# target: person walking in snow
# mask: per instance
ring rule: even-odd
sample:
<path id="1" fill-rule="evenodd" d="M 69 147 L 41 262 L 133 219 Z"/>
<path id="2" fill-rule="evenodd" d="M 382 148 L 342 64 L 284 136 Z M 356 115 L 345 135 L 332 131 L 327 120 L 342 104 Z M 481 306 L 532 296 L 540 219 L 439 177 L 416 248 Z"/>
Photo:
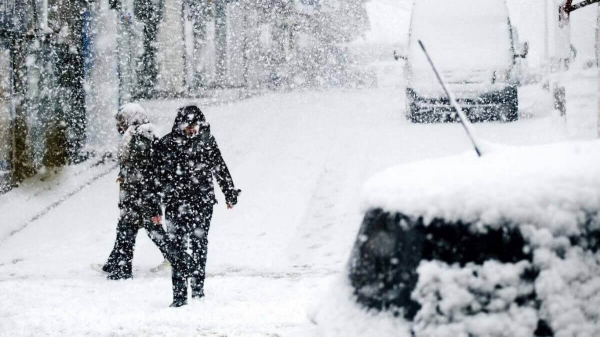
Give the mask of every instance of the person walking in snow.
<path id="1" fill-rule="evenodd" d="M 213 206 L 217 203 L 214 190 L 213 177 L 215 177 L 225 197 L 228 209 L 236 205 L 240 191 L 235 188 L 229 171 L 203 114 L 197 106 L 191 105 L 179 109 L 171 132 L 160 140 L 159 147 L 161 192 L 165 206 L 165 218 L 168 224 L 168 235 L 173 256 L 172 265 L 173 308 L 187 304 L 188 277 L 190 280 L 192 298 L 200 299 L 204 296 L 205 269 L 207 257 L 208 233 L 213 212 Z M 192 262 L 186 262 L 187 239 L 188 235 L 192 254 Z"/>
<path id="2" fill-rule="evenodd" d="M 158 195 L 158 183 L 154 160 L 154 151 L 159 139 L 155 133 L 154 127 L 148 120 L 142 107 L 134 103 L 130 103 L 123 106 L 115 116 L 119 133 L 123 135 L 118 154 L 120 168 L 117 181 L 120 185 L 120 197 L 119 201 L 120 215 L 117 227 L 117 235 L 114 247 L 102 269 L 109 274 L 107 279 L 116 280 L 132 278 L 132 265 L 133 253 L 137 234 L 140 228 L 145 228 L 150 238 L 157 246 L 166 260 L 169 252 L 166 234 L 161 223 L 160 197 Z"/>

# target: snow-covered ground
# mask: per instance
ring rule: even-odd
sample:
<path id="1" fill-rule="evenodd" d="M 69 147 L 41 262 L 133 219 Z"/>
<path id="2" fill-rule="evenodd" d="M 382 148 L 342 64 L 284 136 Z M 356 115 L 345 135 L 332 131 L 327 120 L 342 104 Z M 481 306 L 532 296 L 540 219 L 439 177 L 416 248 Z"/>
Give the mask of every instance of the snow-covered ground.
<path id="1" fill-rule="evenodd" d="M 8 216 L 0 227 L 0 336 L 60 335 L 65 336 L 194 335 L 217 336 L 307 336 L 312 330 L 306 310 L 320 298 L 326 297 L 329 286 L 343 270 L 361 220 L 359 195 L 362 185 L 370 176 L 392 165 L 454 154 L 469 150 L 470 145 L 459 124 L 412 125 L 404 119 L 404 100 L 401 82 L 382 75 L 379 88 L 359 90 L 337 90 L 317 92 L 273 93 L 233 103 L 203 108 L 237 185 L 243 191 L 238 204 L 233 210 L 226 210 L 221 194 L 211 227 L 205 300 L 177 309 L 167 308 L 171 301 L 170 276 L 168 272 L 153 273 L 149 270 L 161 262 L 162 257 L 142 230 L 139 235 L 134 260 L 134 279 L 126 281 L 111 282 L 90 268 L 91 264 L 104 262 L 113 245 L 118 214 L 116 172 L 109 163 L 90 168 L 68 169 L 53 178 L 63 183 L 33 183 L 30 188 L 62 201 L 49 206 L 34 206 L 39 198 L 27 201 L 30 196 L 25 189 L 17 189 L 1 197 L 0 211 Z M 514 123 L 484 123 L 474 125 L 480 136 L 493 142 L 516 145 L 541 144 L 573 139 L 595 138 L 595 72 L 573 73 L 568 86 L 569 116 L 566 120 L 552 111 L 549 95 L 538 86 L 521 90 L 522 119 Z M 180 101 L 151 101 L 142 103 L 162 134 L 168 132 Z M 378 67 L 380 73 L 401 73 L 401 63 L 392 63 Z"/>

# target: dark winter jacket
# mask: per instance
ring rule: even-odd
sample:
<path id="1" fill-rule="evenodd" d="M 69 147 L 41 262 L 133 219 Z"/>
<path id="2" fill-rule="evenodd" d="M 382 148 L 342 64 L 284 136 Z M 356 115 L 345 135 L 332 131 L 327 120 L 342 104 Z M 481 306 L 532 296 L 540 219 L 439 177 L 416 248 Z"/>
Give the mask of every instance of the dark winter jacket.
<path id="1" fill-rule="evenodd" d="M 135 124 L 130 126 L 124 134 L 122 143 L 119 152 L 119 158 L 120 168 L 119 172 L 120 184 L 120 194 L 119 205 L 122 215 L 130 216 L 132 221 L 142 225 L 139 219 L 149 219 L 154 216 L 161 214 L 160 205 L 159 187 L 154 152 L 158 143 L 159 139 L 155 134 L 152 124 L 141 124 L 143 125 Z"/>
<path id="2" fill-rule="evenodd" d="M 191 116 L 180 109 L 176 118 L 172 131 L 161 139 L 159 144 L 160 172 L 161 190 L 163 194 L 164 204 L 168 207 L 178 207 L 184 204 L 201 207 L 208 205 L 212 205 L 216 203 L 213 181 L 214 175 L 229 205 L 236 205 L 239 191 L 235 189 L 230 173 L 223 159 L 215 139 L 210 132 L 210 128 L 198 109 L 199 115 Z M 199 131 L 195 137 L 186 136 L 183 130 L 189 122 L 198 125 Z"/>

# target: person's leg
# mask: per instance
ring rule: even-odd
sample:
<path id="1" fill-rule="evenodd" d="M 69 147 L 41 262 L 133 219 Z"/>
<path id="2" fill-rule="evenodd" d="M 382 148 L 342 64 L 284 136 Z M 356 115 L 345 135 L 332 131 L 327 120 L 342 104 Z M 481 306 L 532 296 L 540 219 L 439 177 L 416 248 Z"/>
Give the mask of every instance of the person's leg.
<path id="1" fill-rule="evenodd" d="M 171 261 L 170 253 L 168 237 L 166 232 L 161 224 L 156 224 L 151 221 L 144 221 L 144 227 L 149 237 L 159 249 L 161 253 L 165 259 Z"/>
<path id="2" fill-rule="evenodd" d="M 198 219 L 199 221 L 195 230 L 190 235 L 190 242 L 192 250 L 192 257 L 196 266 L 196 267 L 192 274 L 191 280 L 192 298 L 200 298 L 204 296 L 205 267 L 206 267 L 208 242 L 208 234 L 213 211 L 213 206 L 206 206 L 199 212 Z"/>
<path id="3" fill-rule="evenodd" d="M 187 256 L 185 241 L 186 227 L 181 225 L 181 220 L 176 212 L 171 212 L 167 211 L 166 217 L 170 223 L 169 227 L 169 231 L 167 235 L 168 240 L 169 254 L 167 254 L 171 257 L 172 271 L 172 278 L 173 300 L 172 307 L 178 307 L 187 304 L 187 285 L 188 267 L 186 261 L 186 254 Z"/>
<path id="4" fill-rule="evenodd" d="M 118 266 L 122 255 L 120 252 L 120 240 L 124 235 L 123 231 L 127 229 L 127 216 L 121 216 L 118 221 L 116 229 L 116 235 L 114 247 L 108 257 L 107 262 L 103 265 L 102 270 L 107 273 L 112 273 Z"/>
<path id="5" fill-rule="evenodd" d="M 106 263 L 103 265 L 102 270 L 107 273 L 111 273 L 118 265 L 118 260 L 120 255 L 119 252 L 119 244 L 118 246 L 119 240 L 119 231 L 121 230 L 121 226 L 117 225 L 117 236 L 115 239 L 115 243 L 113 248 L 108 258 Z"/>
<path id="6" fill-rule="evenodd" d="M 134 223 L 131 222 L 128 216 L 123 216 L 120 220 L 116 246 L 117 254 L 115 267 L 107 278 L 114 280 L 123 279 L 127 279 L 132 277 L 132 264 L 134 247 L 138 230 Z"/>

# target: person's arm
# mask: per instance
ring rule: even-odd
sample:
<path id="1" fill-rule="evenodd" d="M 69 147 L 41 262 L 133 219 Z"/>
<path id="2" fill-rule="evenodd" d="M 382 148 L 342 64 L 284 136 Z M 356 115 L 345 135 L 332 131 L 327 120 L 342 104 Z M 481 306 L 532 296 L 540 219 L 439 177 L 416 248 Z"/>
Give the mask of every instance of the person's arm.
<path id="1" fill-rule="evenodd" d="M 158 224 L 162 222 L 161 193 L 161 185 L 160 170 L 161 152 L 159 148 L 159 143 L 158 139 L 152 140 L 145 138 L 144 141 L 148 149 L 143 163 L 142 172 L 144 179 L 143 184 L 145 193 L 144 200 L 147 211 L 151 216 L 153 222 Z"/>
<path id="2" fill-rule="evenodd" d="M 228 208 L 231 208 L 236 205 L 238 196 L 241 191 L 235 188 L 231 175 L 213 136 L 211 134 L 207 148 L 209 152 L 210 160 L 212 164 L 211 169 L 225 197 Z"/>
<path id="3" fill-rule="evenodd" d="M 170 203 L 167 199 L 174 190 L 175 189 L 175 185 L 177 161 L 176 154 L 174 154 L 172 146 L 172 139 L 167 135 L 158 141 L 157 145 L 157 149 L 155 152 L 154 159 L 157 181 L 159 188 L 159 197 L 160 195 L 162 205 Z"/>

